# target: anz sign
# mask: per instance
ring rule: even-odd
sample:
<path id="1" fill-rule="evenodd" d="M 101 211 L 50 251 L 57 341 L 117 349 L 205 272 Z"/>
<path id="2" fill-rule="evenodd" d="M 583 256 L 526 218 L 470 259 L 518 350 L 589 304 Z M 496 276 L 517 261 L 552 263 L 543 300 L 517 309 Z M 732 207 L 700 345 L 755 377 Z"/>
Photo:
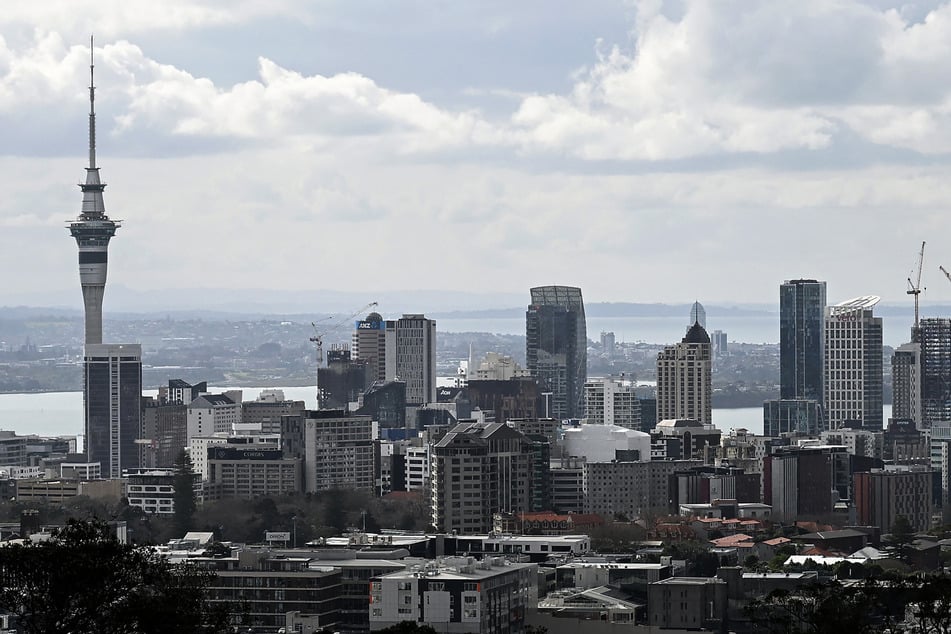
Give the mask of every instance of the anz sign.
<path id="1" fill-rule="evenodd" d="M 360 330 L 384 330 L 385 326 L 385 322 L 381 321 L 356 321 L 355 324 L 355 329 L 359 331 Z"/>

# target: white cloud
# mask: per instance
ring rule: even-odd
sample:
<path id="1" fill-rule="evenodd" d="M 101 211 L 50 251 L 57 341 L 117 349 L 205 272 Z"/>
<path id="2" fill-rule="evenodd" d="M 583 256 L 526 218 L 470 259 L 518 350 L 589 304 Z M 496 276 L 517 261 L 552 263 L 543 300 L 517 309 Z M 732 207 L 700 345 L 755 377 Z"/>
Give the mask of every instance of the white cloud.
<path id="1" fill-rule="evenodd" d="M 630 52 L 614 46 L 581 75 L 569 95 L 537 95 L 525 98 L 513 119 L 527 148 L 540 152 L 561 152 L 584 159 L 659 160 L 730 153 L 763 153 L 830 147 L 842 125 L 871 142 L 927 153 L 951 152 L 951 4 L 937 2 L 920 22 L 910 22 L 894 9 L 878 9 L 853 0 L 831 3 L 819 0 L 753 3 L 743 0 L 711 3 L 704 0 L 686 0 L 682 14 L 673 18 L 665 15 L 659 2 L 641 4 L 634 44 Z"/>

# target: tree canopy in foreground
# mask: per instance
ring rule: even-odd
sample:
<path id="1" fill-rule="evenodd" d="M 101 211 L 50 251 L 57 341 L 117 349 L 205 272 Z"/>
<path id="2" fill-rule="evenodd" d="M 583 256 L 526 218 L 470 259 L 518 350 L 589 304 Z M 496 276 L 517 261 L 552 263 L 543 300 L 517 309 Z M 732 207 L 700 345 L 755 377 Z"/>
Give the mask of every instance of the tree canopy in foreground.
<path id="1" fill-rule="evenodd" d="M 19 630 L 28 634 L 48 633 L 153 634 L 160 632 L 205 633 L 230 631 L 226 613 L 209 607 L 205 600 L 207 587 L 213 575 L 189 565 L 172 564 L 150 549 L 120 543 L 107 525 L 99 520 L 88 521 L 70 520 L 66 526 L 53 532 L 52 537 L 46 541 L 17 543 L 0 547 L 0 610 L 17 616 Z"/>

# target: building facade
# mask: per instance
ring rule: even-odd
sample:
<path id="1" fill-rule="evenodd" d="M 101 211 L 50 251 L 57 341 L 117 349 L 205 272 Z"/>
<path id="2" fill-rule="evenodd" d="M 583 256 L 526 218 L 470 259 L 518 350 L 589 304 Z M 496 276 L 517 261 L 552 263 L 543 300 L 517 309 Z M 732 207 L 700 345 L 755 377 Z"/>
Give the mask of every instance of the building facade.
<path id="1" fill-rule="evenodd" d="M 500 512 L 519 512 L 532 510 L 533 484 L 532 480 L 534 453 L 531 442 L 514 428 L 498 423 L 459 423 L 431 448 L 432 523 L 437 530 L 445 532 L 457 531 L 463 534 L 487 533 L 492 530 L 494 514 Z"/>
<path id="2" fill-rule="evenodd" d="M 951 421 L 951 318 L 922 318 L 917 333 L 917 341 L 921 347 L 921 387 L 922 427 L 929 430 L 934 423 L 941 421 Z"/>
<path id="3" fill-rule="evenodd" d="M 912 420 L 918 428 L 922 427 L 921 347 L 919 343 L 907 343 L 896 348 L 891 360 L 893 396 L 892 418 L 898 420 Z"/>
<path id="4" fill-rule="evenodd" d="M 819 401 L 808 399 L 780 399 L 765 401 L 763 406 L 764 412 L 764 436 L 778 437 L 786 433 L 794 433 L 804 435 L 814 435 L 820 432 L 822 424 L 822 409 Z"/>
<path id="5" fill-rule="evenodd" d="M 311 492 L 338 489 L 355 489 L 370 492 L 376 490 L 373 423 L 370 416 L 348 415 L 342 410 L 304 411 L 303 431 L 304 463 L 304 491 Z"/>
<path id="6" fill-rule="evenodd" d="M 436 341 L 436 322 L 420 314 L 404 314 L 399 320 L 386 321 L 385 340 L 385 364 L 387 380 L 399 380 L 406 383 L 406 400 L 408 405 L 419 405 L 436 402 L 436 365 L 435 361 Z"/>
<path id="7" fill-rule="evenodd" d="M 780 398 L 784 400 L 799 399 L 813 400 L 822 403 L 824 396 L 823 388 L 824 382 L 824 313 L 826 306 L 826 282 L 809 279 L 786 280 L 780 287 Z"/>
<path id="8" fill-rule="evenodd" d="M 932 470 L 927 467 L 903 467 L 885 470 L 875 469 L 868 472 L 859 472 L 854 474 L 854 491 L 858 525 L 880 527 L 883 533 L 888 533 L 899 515 L 908 519 L 914 531 L 925 531 L 931 528 L 933 506 L 932 501 Z"/>
<path id="9" fill-rule="evenodd" d="M 707 333 L 699 323 L 695 323 L 689 330 L 681 342 L 673 346 L 667 346 L 657 357 L 657 422 L 668 419 L 693 419 L 704 425 L 712 425 L 712 360 L 710 339 Z"/>
<path id="10" fill-rule="evenodd" d="M 587 340 L 585 315 L 581 289 L 576 287 L 556 286 L 531 288 L 531 302 L 526 313 L 526 355 L 528 370 L 539 382 L 542 392 L 548 394 L 544 417 L 564 419 L 581 417 L 584 410 L 584 398 L 583 387 L 587 379 Z"/>
<path id="11" fill-rule="evenodd" d="M 634 385 L 610 378 L 591 380 L 585 383 L 585 417 L 590 424 L 611 424 L 635 430 L 642 430 L 642 425 L 640 407 L 640 402 L 636 395 Z"/>
<path id="12" fill-rule="evenodd" d="M 868 430 L 879 431 L 883 430 L 883 384 L 882 319 L 874 316 L 873 309 L 880 299 L 874 296 L 864 296 L 826 308 L 824 354 L 824 402 L 827 427 L 835 429 L 852 422 Z"/>
<path id="13" fill-rule="evenodd" d="M 87 344 L 85 348 L 84 367 L 84 406 L 86 454 L 89 462 L 100 462 L 104 478 L 121 478 L 123 470 L 137 468 L 139 464 L 139 449 L 135 442 L 140 436 L 142 429 L 141 401 L 142 393 L 142 354 L 140 344 Z"/>

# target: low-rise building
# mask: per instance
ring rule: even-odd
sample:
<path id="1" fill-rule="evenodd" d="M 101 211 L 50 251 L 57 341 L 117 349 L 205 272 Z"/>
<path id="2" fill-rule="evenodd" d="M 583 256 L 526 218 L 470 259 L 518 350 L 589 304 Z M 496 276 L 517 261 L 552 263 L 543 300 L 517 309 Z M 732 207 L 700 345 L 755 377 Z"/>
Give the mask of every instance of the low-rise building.
<path id="1" fill-rule="evenodd" d="M 147 469 L 140 469 L 127 472 L 126 495 L 130 506 L 141 508 L 145 513 L 168 515 L 174 514 L 174 500 L 175 496 L 174 485 L 175 476 L 173 470 Z"/>
<path id="2" fill-rule="evenodd" d="M 428 625 L 440 632 L 467 633 L 518 632 L 524 629 L 527 612 L 537 607 L 536 564 L 510 563 L 499 557 L 478 561 L 464 556 L 420 563 L 405 570 L 374 578 L 370 585 L 370 629 L 376 631 L 407 621 Z"/>

